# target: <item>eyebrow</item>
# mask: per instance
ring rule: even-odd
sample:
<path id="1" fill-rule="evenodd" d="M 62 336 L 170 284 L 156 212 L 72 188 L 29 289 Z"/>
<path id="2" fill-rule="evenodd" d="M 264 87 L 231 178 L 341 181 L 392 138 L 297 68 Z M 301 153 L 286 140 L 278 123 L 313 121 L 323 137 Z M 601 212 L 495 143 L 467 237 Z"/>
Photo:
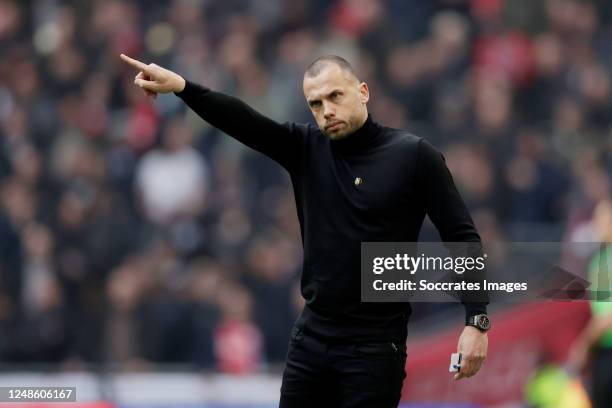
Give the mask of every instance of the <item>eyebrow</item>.
<path id="1" fill-rule="evenodd" d="M 344 93 L 344 91 L 342 89 L 338 88 L 334 88 L 328 93 L 327 93 L 326 97 L 330 97 L 333 93 Z M 309 105 L 315 102 L 320 102 L 321 99 L 318 97 L 316 98 L 310 99 L 307 101 Z"/>

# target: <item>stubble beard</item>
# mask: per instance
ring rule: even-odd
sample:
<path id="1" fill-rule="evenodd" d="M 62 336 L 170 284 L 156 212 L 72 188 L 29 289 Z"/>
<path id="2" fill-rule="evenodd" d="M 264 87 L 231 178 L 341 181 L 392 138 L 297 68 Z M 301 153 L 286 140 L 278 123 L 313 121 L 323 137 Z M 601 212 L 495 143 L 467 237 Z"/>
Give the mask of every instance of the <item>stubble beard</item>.
<path id="1" fill-rule="evenodd" d="M 348 136 L 353 133 L 356 129 L 355 124 L 355 118 L 350 118 L 344 121 L 343 120 L 344 126 L 336 131 L 327 131 L 323 127 L 322 132 L 326 135 L 332 140 L 337 140 L 342 139 Z"/>
<path id="2" fill-rule="evenodd" d="M 328 132 L 330 131 L 323 130 L 323 133 L 327 135 L 331 140 L 337 140 L 341 139 L 345 137 L 350 133 L 345 130 L 343 128 L 343 130 Z"/>

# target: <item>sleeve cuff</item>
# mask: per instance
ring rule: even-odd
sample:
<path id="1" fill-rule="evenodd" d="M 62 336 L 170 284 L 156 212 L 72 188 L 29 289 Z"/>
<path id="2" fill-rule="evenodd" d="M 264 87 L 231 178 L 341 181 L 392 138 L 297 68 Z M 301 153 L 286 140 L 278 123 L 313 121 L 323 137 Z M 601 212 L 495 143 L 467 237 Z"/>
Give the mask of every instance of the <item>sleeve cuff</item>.
<path id="1" fill-rule="evenodd" d="M 196 95 L 208 92 L 210 89 L 206 87 L 192 82 L 188 80 L 185 80 L 185 86 L 183 90 L 179 92 L 174 92 L 175 95 L 182 99 L 189 99 Z"/>

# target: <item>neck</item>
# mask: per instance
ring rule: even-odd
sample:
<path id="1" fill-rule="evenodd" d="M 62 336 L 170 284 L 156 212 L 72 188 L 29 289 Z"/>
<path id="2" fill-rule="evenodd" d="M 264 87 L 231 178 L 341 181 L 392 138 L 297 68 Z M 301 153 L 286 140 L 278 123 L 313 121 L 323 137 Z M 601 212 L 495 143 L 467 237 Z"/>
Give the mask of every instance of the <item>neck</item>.
<path id="1" fill-rule="evenodd" d="M 333 148 L 338 151 L 351 152 L 363 150 L 373 146 L 379 143 L 382 127 L 372 120 L 371 115 L 368 114 L 364 119 L 362 125 L 354 132 L 340 139 L 330 140 Z"/>
<path id="2" fill-rule="evenodd" d="M 366 109 L 363 114 L 357 121 L 357 126 L 353 132 L 345 134 L 338 138 L 333 140 L 339 140 L 348 137 L 359 130 L 361 128 L 362 128 L 368 119 L 369 114 L 368 113 Z"/>
<path id="3" fill-rule="evenodd" d="M 355 132 L 352 133 L 354 133 L 360 130 L 366 123 L 370 117 L 369 113 L 366 110 L 360 119 L 358 123 L 359 123 L 359 126 Z M 350 133 L 349 135 L 346 136 L 350 136 Z"/>

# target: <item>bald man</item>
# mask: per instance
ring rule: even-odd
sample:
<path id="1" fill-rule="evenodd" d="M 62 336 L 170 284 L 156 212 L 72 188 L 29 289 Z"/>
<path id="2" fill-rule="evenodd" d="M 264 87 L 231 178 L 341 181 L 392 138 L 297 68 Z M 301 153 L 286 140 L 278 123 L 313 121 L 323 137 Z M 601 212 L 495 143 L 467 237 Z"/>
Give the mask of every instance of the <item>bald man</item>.
<path id="1" fill-rule="evenodd" d="M 352 407 L 377 408 L 398 406 L 405 375 L 407 324 L 411 310 L 409 303 L 365 303 L 360 300 L 360 242 L 416 242 L 425 216 L 429 215 L 445 242 L 480 242 L 480 238 L 440 153 L 427 141 L 402 130 L 388 128 L 376 123 L 368 113 L 369 90 L 367 84 L 359 80 L 350 64 L 339 56 L 323 56 L 314 61 L 306 70 L 303 80 L 304 95 L 317 124 L 278 123 L 257 112 L 240 100 L 185 80 L 180 75 L 153 64 L 145 64 L 122 55 L 123 60 L 139 70 L 134 83 L 153 98 L 159 93 L 173 92 L 206 121 L 243 143 L 276 161 L 288 171 L 293 185 L 304 252 L 301 292 L 307 303 L 293 328 L 281 388 L 280 407 Z M 462 365 L 455 379 L 473 376 L 478 371 L 487 354 L 487 327 L 477 322 L 486 318 L 486 303 L 465 303 L 466 326 L 458 341 L 458 351 L 462 353 Z"/>

